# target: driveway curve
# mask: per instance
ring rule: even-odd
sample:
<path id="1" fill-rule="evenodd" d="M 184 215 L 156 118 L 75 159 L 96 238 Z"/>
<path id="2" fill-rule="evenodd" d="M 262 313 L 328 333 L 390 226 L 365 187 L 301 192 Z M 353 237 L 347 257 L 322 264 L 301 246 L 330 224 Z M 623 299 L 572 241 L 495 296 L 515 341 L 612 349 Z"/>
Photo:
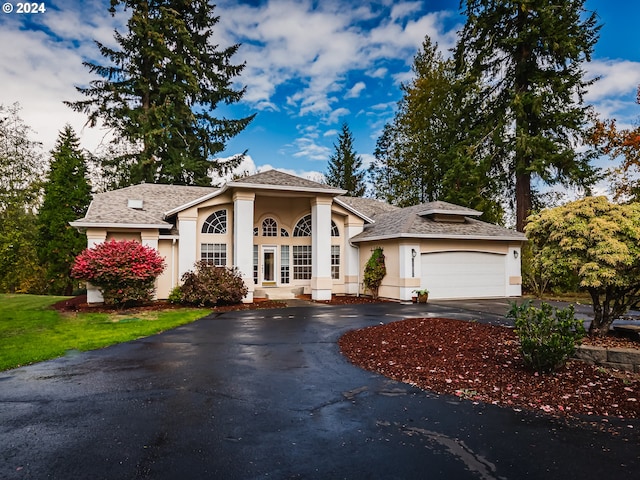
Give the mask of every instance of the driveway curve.
<path id="1" fill-rule="evenodd" d="M 0 373 L 0 478 L 7 479 L 416 479 L 559 479 L 626 478 L 640 467 L 639 439 L 640 423 L 594 418 L 571 422 L 432 394 L 357 368 L 342 357 L 336 343 L 344 331 L 419 316 L 440 316 L 487 321 L 501 321 L 494 309 L 466 310 L 449 303 L 422 305 L 383 304 L 348 306 L 311 305 L 272 310 L 232 312 L 208 317 L 160 335 Z M 609 425 L 621 426 L 623 434 L 612 435 Z"/>

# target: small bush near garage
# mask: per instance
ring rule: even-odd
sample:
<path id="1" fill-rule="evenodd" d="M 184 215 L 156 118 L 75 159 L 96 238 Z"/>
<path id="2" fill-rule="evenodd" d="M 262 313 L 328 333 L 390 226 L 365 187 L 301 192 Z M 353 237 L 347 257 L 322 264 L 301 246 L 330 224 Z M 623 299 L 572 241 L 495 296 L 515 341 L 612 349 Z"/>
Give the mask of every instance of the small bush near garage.
<path id="1" fill-rule="evenodd" d="M 539 308 L 533 306 L 529 300 L 519 305 L 513 303 L 507 317 L 515 320 L 516 332 L 520 341 L 520 347 L 524 362 L 527 367 L 537 372 L 550 372 L 565 364 L 568 359 L 574 354 L 577 347 L 586 333 L 582 321 L 575 318 L 575 314 L 573 304 L 564 309 L 554 309 L 544 301 Z"/>
<path id="2" fill-rule="evenodd" d="M 195 264 L 195 271 L 186 272 L 182 277 L 182 284 L 179 288 L 179 292 L 172 292 L 172 298 L 186 304 L 205 306 L 210 306 L 240 303 L 248 292 L 238 268 L 217 267 L 208 264 L 204 260 Z"/>

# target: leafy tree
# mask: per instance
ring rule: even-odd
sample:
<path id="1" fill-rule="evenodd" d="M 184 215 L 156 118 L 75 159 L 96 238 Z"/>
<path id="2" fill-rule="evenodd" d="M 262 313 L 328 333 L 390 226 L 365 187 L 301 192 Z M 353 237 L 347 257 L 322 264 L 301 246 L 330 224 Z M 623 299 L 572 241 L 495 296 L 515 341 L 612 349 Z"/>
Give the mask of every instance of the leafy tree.
<path id="1" fill-rule="evenodd" d="M 83 250 L 76 258 L 71 270 L 72 277 L 77 279 L 86 281 L 99 288 L 106 304 L 124 306 L 130 303 L 142 302 L 151 300 L 155 289 L 155 280 L 164 271 L 165 265 L 164 260 L 156 249 L 141 244 L 135 241 L 121 241 L 111 240 Z"/>
<path id="2" fill-rule="evenodd" d="M 590 295 L 593 303 L 594 317 L 589 330 L 591 336 L 605 336 L 613 321 L 625 313 L 631 305 L 637 302 L 640 294 L 640 204 L 619 205 L 611 203 L 604 197 L 588 197 L 556 208 L 546 210 L 529 218 L 526 233 L 532 244 L 533 254 L 536 260 L 561 275 L 576 275 L 581 285 Z"/>
<path id="3" fill-rule="evenodd" d="M 40 179 L 44 169 L 39 143 L 30 140 L 32 132 L 19 116 L 20 105 L 16 103 L 10 106 L 0 105 L 0 291 L 38 293 L 42 293 L 43 284 L 40 280 L 44 277 L 38 262 L 35 247 L 37 233 L 36 220 L 34 212 L 38 204 L 41 184 Z"/>
<path id="4" fill-rule="evenodd" d="M 467 19 L 455 51 L 456 68 L 459 74 L 477 79 L 483 87 L 481 109 L 486 135 L 492 142 L 494 162 L 504 162 L 504 166 L 493 166 L 494 171 L 502 171 L 505 191 L 515 192 L 516 228 L 523 231 L 527 216 L 531 213 L 533 200 L 536 194 L 532 181 L 539 180 L 548 185 L 558 184 L 588 188 L 595 181 L 596 173 L 590 163 L 594 152 L 577 153 L 575 146 L 582 140 L 591 114 L 581 99 L 591 82 L 584 79 L 583 62 L 589 61 L 598 36 L 595 13 L 589 13 L 584 9 L 585 0 L 464 0 L 463 5 Z"/>
<path id="5" fill-rule="evenodd" d="M 624 129 L 617 126 L 615 119 L 597 121 L 591 132 L 590 139 L 591 144 L 598 147 L 603 154 L 615 159 L 621 158 L 622 162 L 619 167 L 610 170 L 609 175 L 612 181 L 611 186 L 614 199 L 619 200 L 624 199 L 637 200 L 640 196 L 640 183 L 637 178 L 640 171 L 640 126 Z M 640 87 L 637 88 L 636 103 L 640 104 Z"/>
<path id="6" fill-rule="evenodd" d="M 95 126 L 99 120 L 115 131 L 115 143 L 128 142 L 136 149 L 136 154 L 125 154 L 107 167 L 125 173 L 120 184 L 145 182 L 210 185 L 210 172 L 224 173 L 241 162 L 242 155 L 235 156 L 226 162 L 212 160 L 213 156 L 224 150 L 226 142 L 245 128 L 254 116 L 238 119 L 216 118 L 213 113 L 219 103 L 234 104 L 242 98 L 245 89 L 234 89 L 232 84 L 245 65 L 233 65 L 230 60 L 240 45 L 219 49 L 213 42 L 213 29 L 220 19 L 214 15 L 215 6 L 206 0 L 187 1 L 183 0 L 111 0 L 111 15 L 120 6 L 132 10 L 125 35 L 115 31 L 115 40 L 120 48 L 114 49 L 96 41 L 102 57 L 109 61 L 105 64 L 85 62 L 85 67 L 102 78 L 78 89 L 87 99 L 65 103 L 75 110 L 88 114 L 88 125 Z"/>
<path id="7" fill-rule="evenodd" d="M 338 138 L 338 144 L 334 144 L 335 151 L 329 160 L 328 171 L 326 177 L 327 184 L 347 191 L 346 196 L 360 197 L 364 195 L 366 189 L 366 185 L 364 179 L 366 173 L 362 168 L 362 158 L 355 153 L 353 145 L 354 140 L 347 123 L 344 123 Z"/>
<path id="8" fill-rule="evenodd" d="M 453 61 L 444 59 L 430 38 L 426 36 L 421 49 L 414 58 L 413 71 L 415 76 L 412 81 L 402 86 L 403 95 L 393 121 L 386 125 L 378 141 L 375 153 L 376 160 L 369 169 L 376 196 L 399 206 L 409 206 L 429 201 L 442 200 L 485 211 L 484 219 L 491 221 L 501 221 L 502 210 L 499 204 L 499 192 L 488 172 L 488 164 L 481 155 L 481 139 L 475 138 L 479 130 L 475 124 L 476 118 L 470 114 L 461 115 L 463 104 L 476 101 L 479 90 L 472 80 L 456 78 Z"/>
<path id="9" fill-rule="evenodd" d="M 366 288 L 370 290 L 374 299 L 378 298 L 379 289 L 386 274 L 385 256 L 381 247 L 377 247 L 373 252 L 371 256 L 365 265 L 363 281 Z"/>
<path id="10" fill-rule="evenodd" d="M 48 291 L 53 294 L 71 295 L 75 283 L 69 275 L 74 259 L 86 246 L 86 237 L 70 226 L 69 222 L 84 216 L 91 200 L 91 189 L 87 179 L 87 168 L 85 156 L 79 146 L 79 140 L 71 126 L 67 124 L 60 133 L 53 151 L 48 175 L 44 187 L 44 199 L 38 215 L 38 254 L 41 264 L 45 266 L 47 271 L 46 276 L 49 286 Z"/>

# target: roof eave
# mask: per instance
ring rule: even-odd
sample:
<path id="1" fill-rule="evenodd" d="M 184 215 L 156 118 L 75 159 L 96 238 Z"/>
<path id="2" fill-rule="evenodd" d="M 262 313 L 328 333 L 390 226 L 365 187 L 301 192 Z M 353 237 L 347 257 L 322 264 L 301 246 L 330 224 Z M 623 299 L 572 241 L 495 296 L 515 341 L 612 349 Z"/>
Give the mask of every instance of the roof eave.
<path id="1" fill-rule="evenodd" d="M 110 228 L 133 229 L 166 229 L 174 227 L 169 223 L 148 224 L 138 223 L 133 223 L 95 222 L 89 222 L 75 221 L 73 222 L 69 222 L 69 225 L 75 228 Z"/>
<path id="2" fill-rule="evenodd" d="M 480 240 L 503 241 L 525 242 L 529 240 L 525 237 L 504 235 L 505 236 L 474 235 L 428 234 L 418 234 L 403 233 L 399 234 L 378 235 L 370 237 L 356 238 L 351 239 L 351 242 L 358 243 L 368 241 L 372 241 L 391 240 L 401 238 L 432 239 L 463 240 Z"/>

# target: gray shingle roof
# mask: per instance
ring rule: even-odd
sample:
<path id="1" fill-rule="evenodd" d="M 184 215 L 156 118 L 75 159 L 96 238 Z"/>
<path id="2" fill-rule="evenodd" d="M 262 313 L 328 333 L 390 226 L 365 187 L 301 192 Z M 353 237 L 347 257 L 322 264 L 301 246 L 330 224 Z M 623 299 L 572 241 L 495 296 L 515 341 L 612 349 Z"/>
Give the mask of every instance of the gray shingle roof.
<path id="1" fill-rule="evenodd" d="M 227 186 L 241 186 L 245 185 L 264 186 L 285 187 L 294 189 L 299 188 L 314 190 L 340 191 L 344 194 L 344 191 L 331 186 L 275 170 L 268 170 L 228 183 Z"/>
<path id="2" fill-rule="evenodd" d="M 351 240 L 355 242 L 402 237 L 429 238 L 449 238 L 500 239 L 522 241 L 526 240 L 524 234 L 499 226 L 464 216 L 464 221 L 460 223 L 437 221 L 419 214 L 434 210 L 433 204 L 427 203 L 380 214 L 375 217 L 375 223 L 366 226 L 364 231 Z M 453 208 L 447 208 L 448 210 L 458 212 L 461 207 Z M 437 209 L 444 206 L 440 204 Z"/>
<path id="3" fill-rule="evenodd" d="M 164 221 L 164 213 L 175 208 L 219 190 L 213 187 L 197 187 L 170 185 L 141 184 L 112 191 L 96 194 L 84 218 L 78 220 L 73 224 L 110 224 L 161 225 L 169 228 L 170 224 Z M 128 200 L 143 200 L 143 208 L 140 210 L 128 207 Z"/>
<path id="4" fill-rule="evenodd" d="M 336 198 L 354 210 L 361 213 L 374 220 L 380 214 L 392 212 L 400 210 L 400 208 L 379 200 L 370 198 L 340 196 Z"/>

